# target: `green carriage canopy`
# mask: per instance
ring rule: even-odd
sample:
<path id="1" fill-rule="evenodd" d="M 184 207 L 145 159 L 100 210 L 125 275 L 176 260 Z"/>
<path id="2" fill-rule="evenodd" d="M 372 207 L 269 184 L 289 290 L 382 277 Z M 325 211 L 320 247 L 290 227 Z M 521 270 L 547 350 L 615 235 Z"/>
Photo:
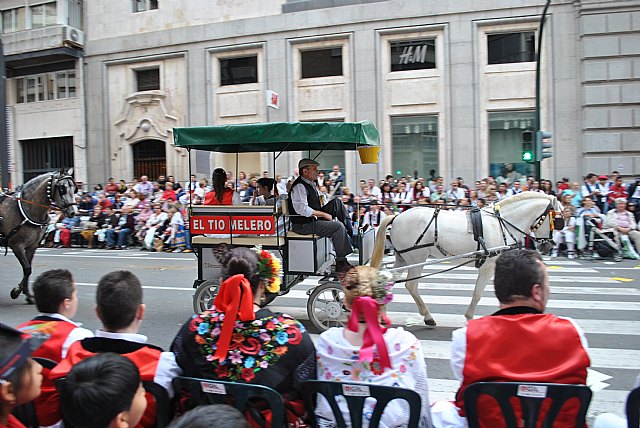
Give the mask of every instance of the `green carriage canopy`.
<path id="1" fill-rule="evenodd" d="M 379 133 L 371 121 L 359 122 L 275 122 L 234 125 L 173 128 L 174 142 L 177 147 L 228 153 L 296 151 L 323 150 L 352 150 L 365 147 L 376 147 L 380 145 Z"/>

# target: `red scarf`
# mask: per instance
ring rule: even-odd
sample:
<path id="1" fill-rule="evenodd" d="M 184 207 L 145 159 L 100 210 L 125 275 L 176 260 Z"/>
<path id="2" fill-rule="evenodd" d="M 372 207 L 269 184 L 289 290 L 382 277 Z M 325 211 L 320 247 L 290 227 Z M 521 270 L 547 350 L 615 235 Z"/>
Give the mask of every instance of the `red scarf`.
<path id="1" fill-rule="evenodd" d="M 217 311 L 225 314 L 224 320 L 222 324 L 222 331 L 217 343 L 217 349 L 213 358 L 223 362 L 227 357 L 232 335 L 234 330 L 235 323 L 238 318 L 242 321 L 250 321 L 256 318 L 253 309 L 253 294 L 248 279 L 242 274 L 238 274 L 229 278 L 223 282 L 217 295 L 214 301 L 214 305 Z"/>
<path id="2" fill-rule="evenodd" d="M 351 315 L 348 324 L 348 329 L 357 333 L 361 313 L 367 325 L 367 327 L 364 333 L 363 342 L 359 355 L 359 361 L 365 361 L 372 362 L 374 354 L 374 345 L 377 346 L 378 353 L 380 358 L 381 369 L 392 368 L 387 348 L 383 335 L 387 329 L 380 326 L 378 319 L 379 306 L 377 301 L 369 296 L 358 296 L 353 302 L 351 310 Z M 382 314 L 383 321 L 388 325 L 392 324 L 386 315 Z"/>

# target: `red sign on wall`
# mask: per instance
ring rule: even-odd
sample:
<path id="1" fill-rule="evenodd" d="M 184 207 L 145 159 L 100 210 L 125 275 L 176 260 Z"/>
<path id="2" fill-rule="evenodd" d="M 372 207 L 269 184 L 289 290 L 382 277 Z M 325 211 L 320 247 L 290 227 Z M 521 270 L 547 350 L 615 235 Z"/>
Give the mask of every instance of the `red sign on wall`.
<path id="1" fill-rule="evenodd" d="M 238 216 L 234 217 L 226 216 L 195 216 L 190 218 L 190 233 L 195 235 L 200 234 L 244 234 L 248 235 L 271 234 L 276 234 L 275 220 L 273 217 L 265 216 Z"/>

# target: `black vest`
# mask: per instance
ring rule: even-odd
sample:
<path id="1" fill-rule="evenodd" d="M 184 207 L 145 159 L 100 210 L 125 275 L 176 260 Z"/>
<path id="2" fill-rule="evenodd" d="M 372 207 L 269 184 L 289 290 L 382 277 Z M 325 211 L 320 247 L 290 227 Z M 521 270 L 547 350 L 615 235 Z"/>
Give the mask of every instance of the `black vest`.
<path id="1" fill-rule="evenodd" d="M 306 188 L 307 192 L 307 200 L 308 206 L 314 210 L 320 210 L 321 206 L 319 196 L 315 188 L 302 179 L 302 176 L 300 176 L 293 182 L 290 193 L 294 194 L 293 193 L 297 184 L 302 184 Z M 293 205 L 292 198 L 288 198 L 287 201 L 289 212 L 295 215 L 290 218 L 291 223 L 296 224 L 302 224 L 309 223 L 314 221 L 313 217 L 305 217 L 296 212 Z"/>

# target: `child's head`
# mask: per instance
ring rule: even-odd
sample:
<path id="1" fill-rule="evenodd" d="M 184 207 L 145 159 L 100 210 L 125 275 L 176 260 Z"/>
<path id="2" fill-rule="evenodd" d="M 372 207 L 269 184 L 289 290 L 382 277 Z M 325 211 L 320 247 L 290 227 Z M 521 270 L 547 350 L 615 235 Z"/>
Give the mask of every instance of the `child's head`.
<path id="1" fill-rule="evenodd" d="M 172 422 L 169 428 L 207 428 L 212 426 L 212 421 L 224 421 L 224 426 L 228 428 L 248 428 L 249 426 L 246 420 L 240 411 L 228 405 L 220 404 L 216 405 L 206 405 L 197 407 L 189 411 L 179 418 Z"/>
<path id="2" fill-rule="evenodd" d="M 71 272 L 65 269 L 48 270 L 40 275 L 34 282 L 33 287 L 37 309 L 43 313 L 59 313 L 71 318 L 76 315 L 78 303 L 77 290 Z"/>
<path id="3" fill-rule="evenodd" d="M 107 331 L 114 332 L 130 327 L 134 322 L 142 320 L 144 313 L 144 306 L 142 303 L 142 287 L 137 277 L 129 271 L 122 270 L 112 272 L 105 275 L 99 281 L 96 293 L 96 302 L 98 315 L 104 327 Z"/>
<path id="4" fill-rule="evenodd" d="M 75 428 L 93 428 L 130 427 L 137 425 L 145 411 L 147 404 L 144 388 L 140 382 L 140 374 L 138 369 L 132 361 L 125 357 L 112 353 L 103 353 L 81 361 L 73 367 L 60 387 L 60 407 L 64 420 Z"/>
<path id="5" fill-rule="evenodd" d="M 43 341 L 35 338 L 32 339 L 15 329 L 0 323 L 0 409 L 9 409 L 9 414 L 15 406 L 29 402 L 39 396 L 42 379 L 42 367 L 31 359 L 31 353 Z M 6 417 L 7 415 L 0 413 L 0 416 Z"/>

